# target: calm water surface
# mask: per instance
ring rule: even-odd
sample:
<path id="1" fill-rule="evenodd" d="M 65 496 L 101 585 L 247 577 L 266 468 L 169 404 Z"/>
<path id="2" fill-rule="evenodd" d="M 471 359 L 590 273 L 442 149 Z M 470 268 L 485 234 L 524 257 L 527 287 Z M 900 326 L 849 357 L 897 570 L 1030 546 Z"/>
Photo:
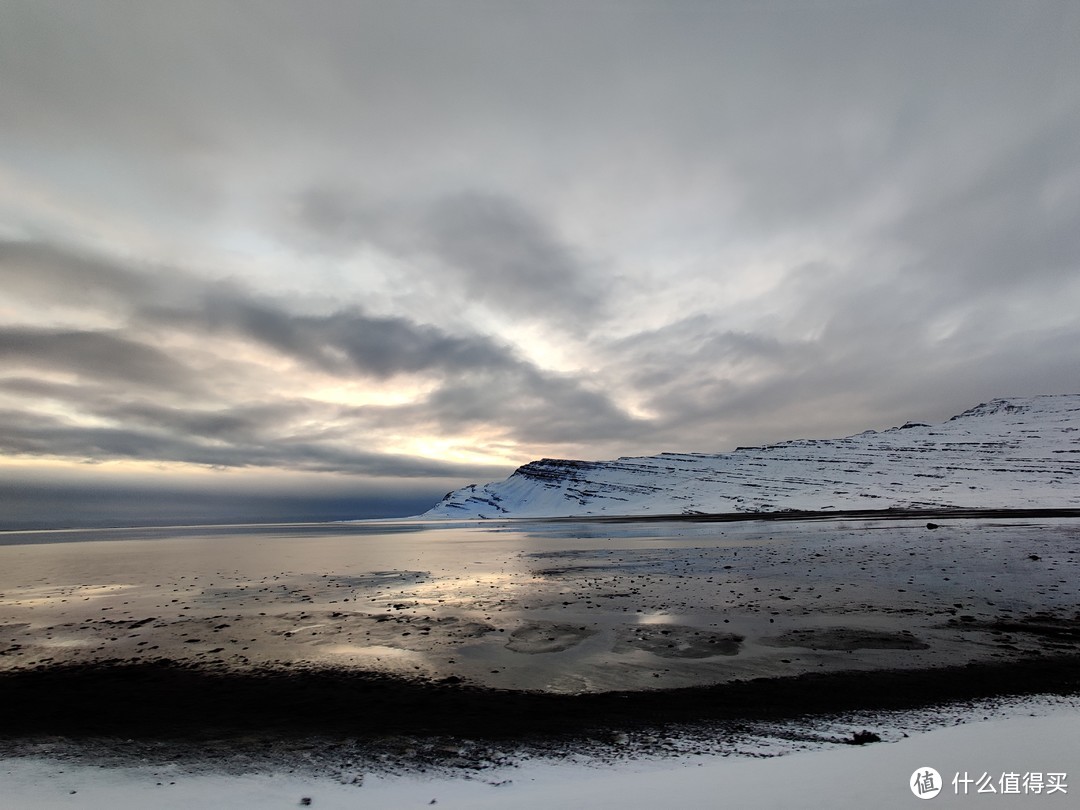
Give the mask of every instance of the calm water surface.
<path id="1" fill-rule="evenodd" d="M 660 523 L 518 522 L 471 524 L 385 522 L 8 533 L 0 535 L 0 668 L 81 661 L 167 658 L 240 667 L 322 665 L 381 669 L 433 677 L 456 675 L 487 685 L 567 691 L 672 686 L 826 669 L 949 663 L 1005 653 L 987 626 L 1002 617 L 1068 610 L 1077 603 L 1079 522 L 957 521 L 934 533 L 915 521 L 837 521 L 809 523 Z M 1022 651 L 1029 641 L 1012 638 L 1012 647 Z"/>

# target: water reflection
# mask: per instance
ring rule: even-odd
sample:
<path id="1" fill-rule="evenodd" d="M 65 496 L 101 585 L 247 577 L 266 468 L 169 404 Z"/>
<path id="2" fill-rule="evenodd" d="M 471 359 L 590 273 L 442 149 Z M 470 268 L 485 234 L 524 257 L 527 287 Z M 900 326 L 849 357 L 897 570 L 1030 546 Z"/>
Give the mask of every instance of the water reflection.
<path id="1" fill-rule="evenodd" d="M 1077 520 L 1052 525 L 958 521 L 931 538 L 920 524 L 848 521 L 832 523 L 743 524 L 510 522 L 479 525 L 409 522 L 41 533 L 1 538 L 0 558 L 0 666 L 11 668 L 75 661 L 169 659 L 243 667 L 303 662 L 460 677 L 500 687 L 562 690 L 674 686 L 842 667 L 905 666 L 961 661 L 1002 652 L 986 627 L 1002 615 L 1073 610 L 1078 597 Z M 1036 643 L 1012 636 L 1012 649 L 1028 654 Z M 970 619 L 955 627 L 958 603 Z"/>

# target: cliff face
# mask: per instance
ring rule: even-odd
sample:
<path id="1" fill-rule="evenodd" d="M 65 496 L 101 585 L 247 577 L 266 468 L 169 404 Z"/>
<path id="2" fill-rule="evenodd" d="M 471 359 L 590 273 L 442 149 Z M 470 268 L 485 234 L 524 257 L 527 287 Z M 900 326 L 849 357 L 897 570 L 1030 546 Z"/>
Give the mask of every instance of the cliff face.
<path id="1" fill-rule="evenodd" d="M 467 487 L 450 494 L 424 517 L 449 518 L 679 514 L 759 511 L 944 507 L 1080 507 L 1080 394 L 994 400 L 971 409 L 939 425 L 909 423 L 901 427 L 829 440 L 796 440 L 720 454 L 664 454 L 602 462 L 544 459 L 523 465 L 505 481 Z"/>

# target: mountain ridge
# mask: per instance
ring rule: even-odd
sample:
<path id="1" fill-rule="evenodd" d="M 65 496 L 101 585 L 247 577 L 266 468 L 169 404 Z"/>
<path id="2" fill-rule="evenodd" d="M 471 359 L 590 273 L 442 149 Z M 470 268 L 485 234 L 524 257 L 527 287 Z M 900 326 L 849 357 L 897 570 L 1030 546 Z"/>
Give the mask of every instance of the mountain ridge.
<path id="1" fill-rule="evenodd" d="M 597 461 L 543 458 L 523 465 L 504 481 L 470 486 L 452 492 L 422 516 L 426 518 L 561 517 L 596 515 L 638 515 L 904 508 L 1080 508 L 1080 393 L 992 399 L 936 425 L 914 422 L 880 431 L 871 430 L 838 439 L 795 439 L 722 453 L 671 453 Z"/>

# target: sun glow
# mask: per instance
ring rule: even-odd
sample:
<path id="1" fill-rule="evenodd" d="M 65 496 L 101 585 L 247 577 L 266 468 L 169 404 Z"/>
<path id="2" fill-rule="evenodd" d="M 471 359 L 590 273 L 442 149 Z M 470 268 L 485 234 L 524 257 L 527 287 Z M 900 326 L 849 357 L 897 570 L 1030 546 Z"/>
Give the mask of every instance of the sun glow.
<path id="1" fill-rule="evenodd" d="M 317 384 L 305 393 L 308 398 L 329 404 L 360 408 L 365 407 L 397 407 L 410 405 L 423 400 L 433 391 L 437 389 L 437 383 L 433 381 L 417 380 L 394 380 L 388 383 L 381 383 L 369 380 L 357 381 L 344 381 L 334 378 L 323 384 Z"/>
<path id="2" fill-rule="evenodd" d="M 482 436 L 476 435 L 474 444 L 463 445 L 461 441 L 462 437 L 446 438 L 431 436 L 403 438 L 401 443 L 387 447 L 386 451 L 463 464 L 472 464 L 517 466 L 529 460 L 526 454 L 522 454 L 517 446 L 489 445 Z"/>

